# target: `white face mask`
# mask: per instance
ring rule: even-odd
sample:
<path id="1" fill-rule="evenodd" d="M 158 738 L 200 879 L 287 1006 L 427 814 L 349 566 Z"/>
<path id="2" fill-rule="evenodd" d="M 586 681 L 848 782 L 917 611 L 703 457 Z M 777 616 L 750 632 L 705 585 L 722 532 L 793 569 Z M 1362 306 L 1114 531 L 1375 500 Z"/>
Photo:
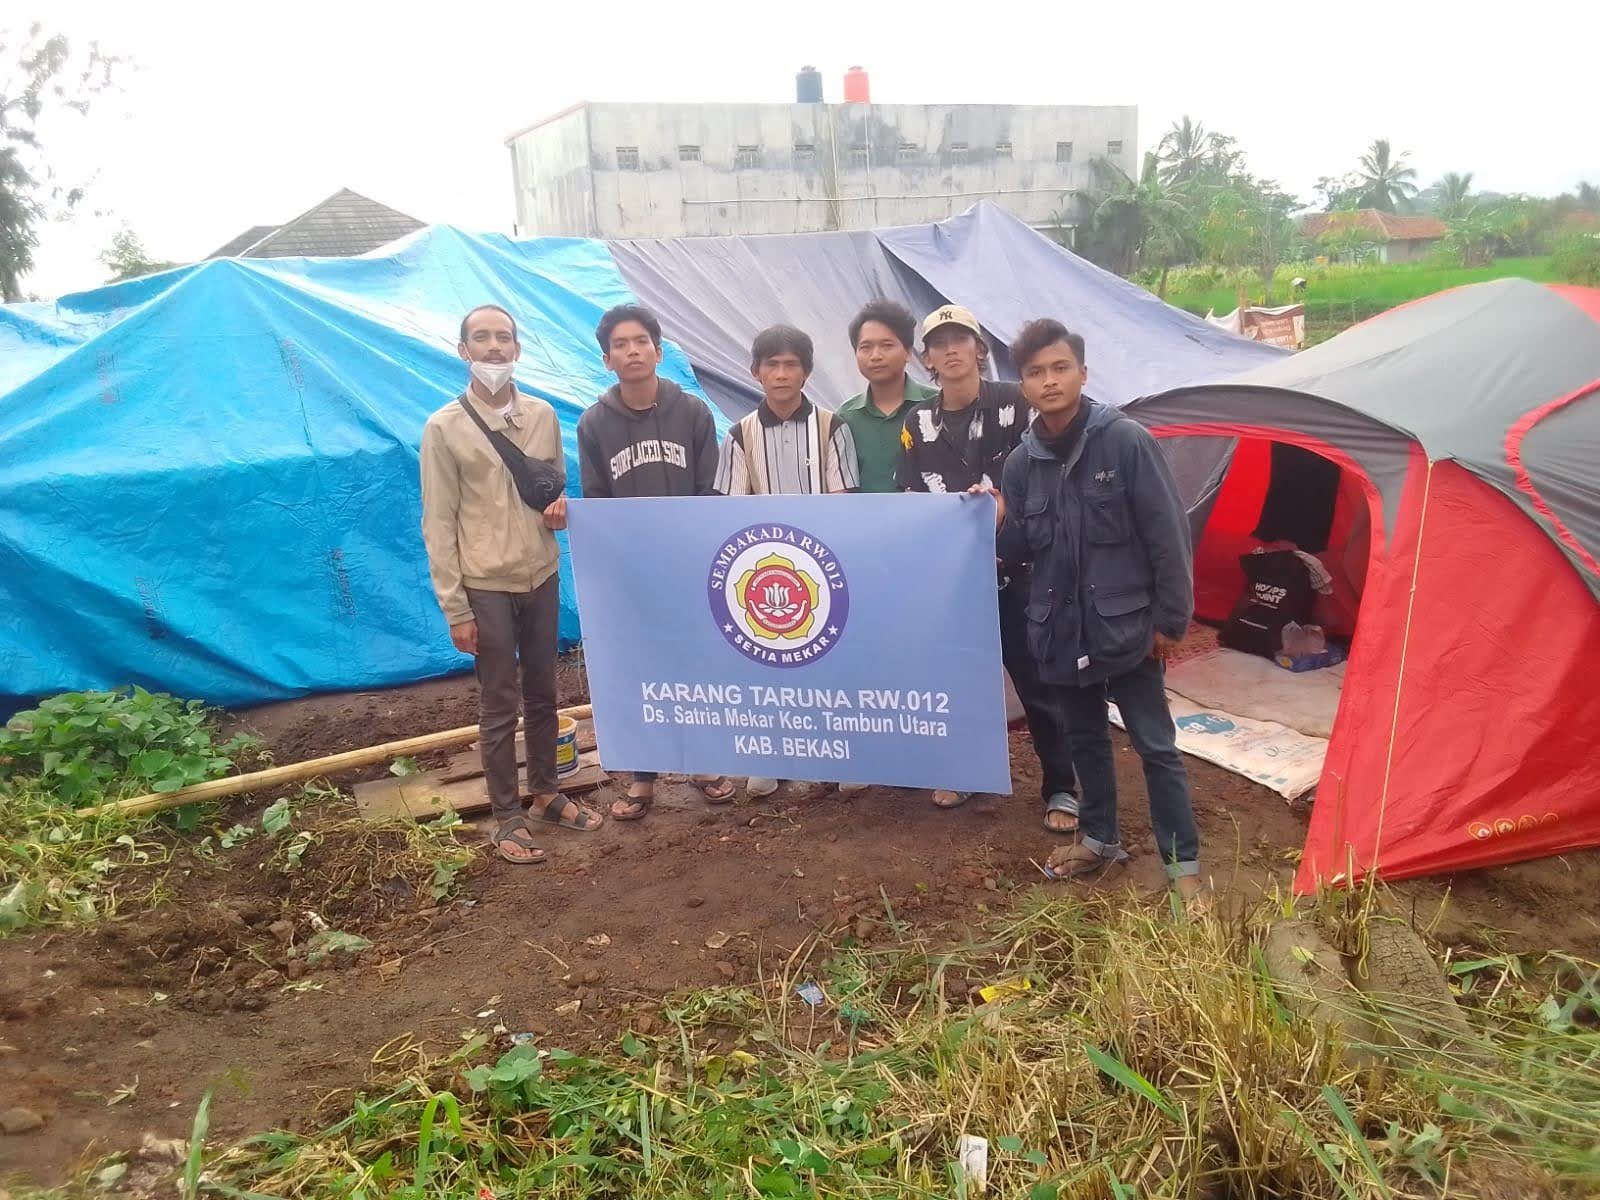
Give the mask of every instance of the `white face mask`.
<path id="1" fill-rule="evenodd" d="M 474 361 L 470 363 L 470 373 L 491 396 L 497 395 L 511 380 L 514 369 L 514 363 L 497 363 Z"/>

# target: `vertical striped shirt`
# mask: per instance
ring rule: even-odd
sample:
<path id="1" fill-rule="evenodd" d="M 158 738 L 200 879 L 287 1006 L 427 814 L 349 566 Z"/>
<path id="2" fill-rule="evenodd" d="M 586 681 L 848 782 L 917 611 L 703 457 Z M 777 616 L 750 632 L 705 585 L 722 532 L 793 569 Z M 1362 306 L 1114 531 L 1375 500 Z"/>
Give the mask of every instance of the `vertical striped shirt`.
<path id="1" fill-rule="evenodd" d="M 781 419 L 763 402 L 752 417 L 737 422 L 728 432 L 721 449 L 714 490 L 724 495 L 779 494 L 811 494 L 860 490 L 860 480 L 855 444 L 849 426 L 833 414 L 819 411 L 809 399 L 805 399 L 789 419 Z M 820 444 L 825 436 L 827 444 L 824 450 Z"/>

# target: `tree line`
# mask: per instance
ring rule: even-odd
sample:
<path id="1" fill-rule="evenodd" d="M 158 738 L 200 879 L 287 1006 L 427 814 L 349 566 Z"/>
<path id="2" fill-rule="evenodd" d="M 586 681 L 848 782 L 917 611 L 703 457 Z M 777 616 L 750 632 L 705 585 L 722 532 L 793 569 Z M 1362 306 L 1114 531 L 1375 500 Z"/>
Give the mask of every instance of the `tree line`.
<path id="1" fill-rule="evenodd" d="M 1600 186 L 1580 181 L 1574 190 L 1553 198 L 1473 192 L 1473 172 L 1450 172 L 1423 189 L 1405 151 L 1397 152 L 1387 139 L 1375 139 L 1351 171 L 1317 180 L 1315 202 L 1307 203 L 1251 170 L 1237 141 L 1186 115 L 1165 132 L 1156 149 L 1145 155 L 1137 178 L 1103 157 L 1091 161 L 1092 185 L 1065 205 L 1055 218 L 1058 240 L 1108 270 L 1141 280 L 1165 299 L 1170 272 L 1177 267 L 1205 264 L 1243 281 L 1253 277 L 1269 301 L 1274 277 L 1281 264 L 1319 259 L 1360 262 L 1374 258 L 1382 235 L 1356 215 L 1360 210 L 1437 216 L 1448 230 L 1433 251 L 1438 265 L 1477 266 L 1499 257 L 1554 253 L 1557 272 L 1575 282 L 1600 285 Z M 1300 218 L 1313 211 L 1333 215 L 1316 238 L 1304 235 Z"/>

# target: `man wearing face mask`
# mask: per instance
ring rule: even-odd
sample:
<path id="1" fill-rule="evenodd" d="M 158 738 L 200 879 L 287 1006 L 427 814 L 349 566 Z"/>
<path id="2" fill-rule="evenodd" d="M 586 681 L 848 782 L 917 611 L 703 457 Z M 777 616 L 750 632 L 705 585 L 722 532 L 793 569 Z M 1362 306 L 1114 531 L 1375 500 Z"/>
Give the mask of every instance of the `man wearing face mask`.
<path id="1" fill-rule="evenodd" d="M 556 660 L 559 607 L 558 551 L 553 532 L 566 526 L 566 498 L 560 491 L 564 464 L 558 420 L 548 402 L 519 393 L 511 378 L 520 350 L 515 321 L 506 310 L 488 304 L 471 310 L 461 323 L 458 354 L 468 365 L 470 383 L 465 393 L 430 416 L 421 442 L 422 526 L 434 588 L 456 649 L 474 656 L 480 694 L 480 747 L 495 823 L 494 846 L 503 861 L 525 865 L 545 861 L 521 808 L 515 747 L 519 698 L 523 709 L 530 813 L 543 821 L 587 833 L 602 824 L 601 815 L 560 794 L 556 786 Z"/>

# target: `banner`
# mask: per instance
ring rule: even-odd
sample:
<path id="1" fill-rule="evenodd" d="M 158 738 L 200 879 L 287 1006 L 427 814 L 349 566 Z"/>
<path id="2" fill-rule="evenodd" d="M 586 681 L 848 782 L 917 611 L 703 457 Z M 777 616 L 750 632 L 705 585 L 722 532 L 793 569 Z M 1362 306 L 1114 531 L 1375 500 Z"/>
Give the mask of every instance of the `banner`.
<path id="1" fill-rule="evenodd" d="M 1010 779 L 994 566 L 994 501 L 987 497 L 897 494 L 572 500 L 569 507 L 569 537 L 600 758 L 609 770 L 705 773 L 1009 793 Z"/>

